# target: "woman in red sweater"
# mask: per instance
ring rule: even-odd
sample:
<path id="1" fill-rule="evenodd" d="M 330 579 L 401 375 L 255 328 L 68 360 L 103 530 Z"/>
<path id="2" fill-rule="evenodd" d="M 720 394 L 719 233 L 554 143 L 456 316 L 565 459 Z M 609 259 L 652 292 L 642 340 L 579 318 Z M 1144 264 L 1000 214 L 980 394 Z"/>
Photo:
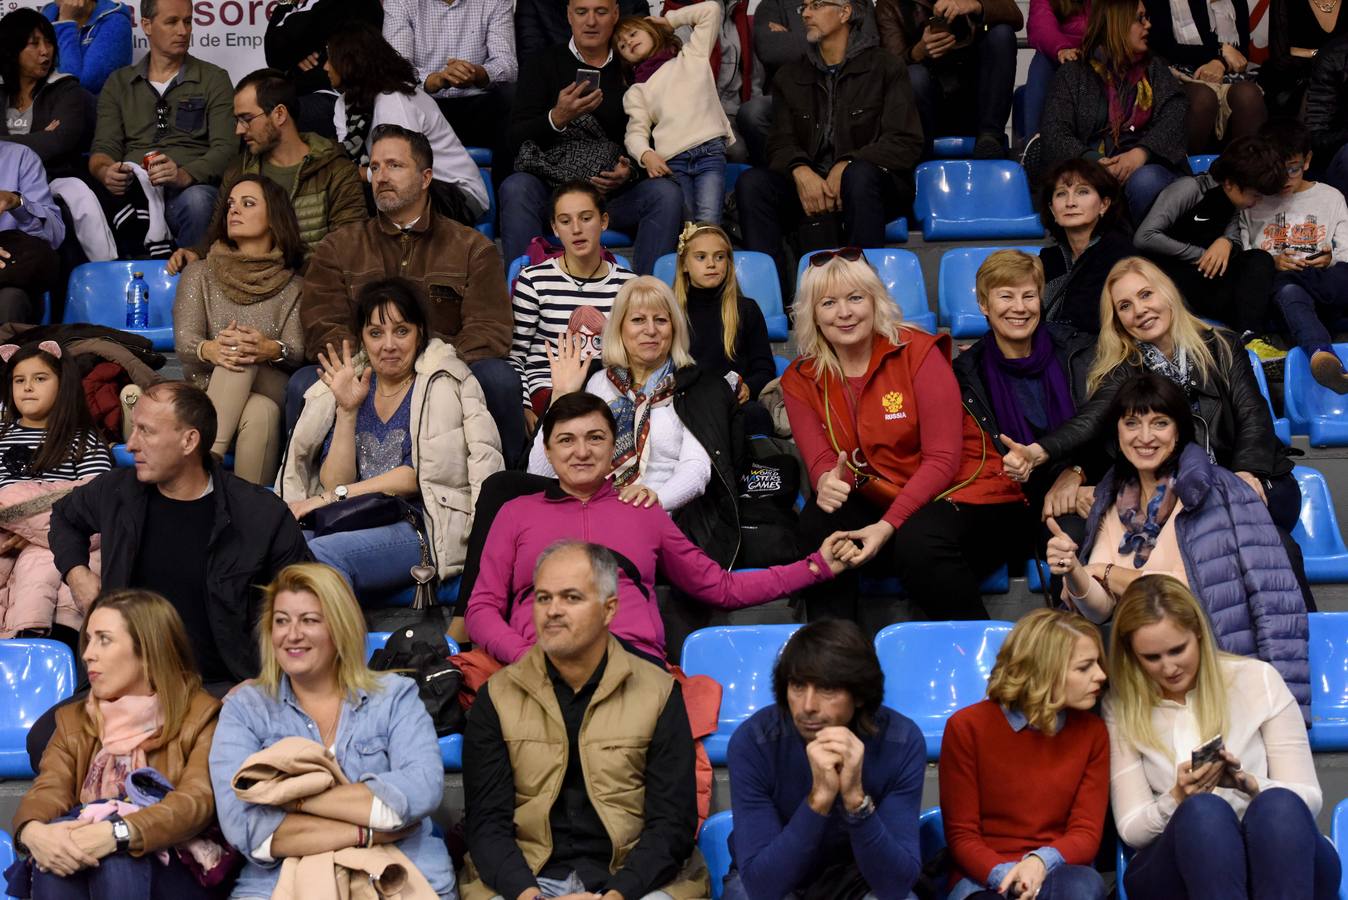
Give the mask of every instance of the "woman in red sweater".
<path id="1" fill-rule="evenodd" d="M 1110 763 L 1109 736 L 1104 722 L 1091 712 L 1106 684 L 1102 640 L 1095 626 L 1078 614 L 1042 608 L 1021 619 L 1001 647 L 988 685 L 988 699 L 958 711 L 946 724 L 940 759 L 940 798 L 946 836 L 955 871 L 948 900 L 990 900 L 1008 895 L 1040 900 L 1104 900 L 1105 884 L 1091 865 L 1099 848 L 1109 794 Z"/>
<path id="2" fill-rule="evenodd" d="M 800 517 L 803 544 L 817 544 L 840 529 L 861 546 L 855 565 L 869 563 L 869 574 L 899 574 L 907 595 L 933 619 L 987 619 L 979 586 L 984 577 L 1006 561 L 1028 534 L 1037 533 L 1020 489 L 1003 474 L 1000 452 L 965 410 L 950 362 L 950 338 L 902 325 L 899 310 L 859 248 L 813 253 L 795 299 L 795 321 L 801 356 L 789 366 L 781 382 L 793 434 L 816 493 Z M 831 617 L 857 620 L 857 577 L 850 571 L 825 589 L 806 591 L 807 619 Z"/>

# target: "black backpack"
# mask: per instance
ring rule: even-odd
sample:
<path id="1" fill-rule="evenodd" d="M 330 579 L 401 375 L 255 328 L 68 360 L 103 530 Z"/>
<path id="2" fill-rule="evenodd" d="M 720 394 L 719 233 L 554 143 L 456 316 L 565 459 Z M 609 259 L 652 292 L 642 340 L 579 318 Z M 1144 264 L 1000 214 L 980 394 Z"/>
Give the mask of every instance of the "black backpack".
<path id="1" fill-rule="evenodd" d="M 417 683 L 420 698 L 431 717 L 439 737 L 463 732 L 466 716 L 457 698 L 463 681 L 462 671 L 450 660 L 450 654 L 439 616 L 430 616 L 415 624 L 405 626 L 392 633 L 385 646 L 372 655 L 369 665 L 372 670 L 396 672 L 412 679 Z"/>
<path id="2" fill-rule="evenodd" d="M 737 567 L 765 567 L 797 561 L 800 556 L 797 537 L 797 515 L 794 509 L 802 480 L 799 462 L 790 443 L 781 439 L 758 435 L 749 441 L 750 459 L 740 479 L 738 505 L 741 530 L 741 547 Z"/>

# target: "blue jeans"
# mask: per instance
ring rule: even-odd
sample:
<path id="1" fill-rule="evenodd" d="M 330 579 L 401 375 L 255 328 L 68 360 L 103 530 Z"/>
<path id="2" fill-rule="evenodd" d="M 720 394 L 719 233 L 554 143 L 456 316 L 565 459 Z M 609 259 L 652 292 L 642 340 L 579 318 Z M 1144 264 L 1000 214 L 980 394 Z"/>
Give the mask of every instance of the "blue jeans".
<path id="1" fill-rule="evenodd" d="M 1105 900 L 1107 890 L 1101 875 L 1090 866 L 1064 864 L 1057 867 L 1047 876 L 1037 896 L 1037 900 Z M 1001 893 L 983 888 L 966 877 L 954 886 L 949 895 L 949 900 L 991 900 L 1004 897 Z"/>
<path id="2" fill-rule="evenodd" d="M 648 179 L 644 178 L 605 199 L 611 228 L 634 235 L 633 265 L 638 274 L 651 274 L 657 258 L 674 251 L 682 222 L 683 194 L 670 178 Z M 550 235 L 549 208 L 551 190 L 542 180 L 531 174 L 516 172 L 501 185 L 500 200 L 502 242 L 506 265 L 526 252 L 530 242 L 534 237 Z M 513 402 L 520 407 L 518 390 Z"/>
<path id="3" fill-rule="evenodd" d="M 683 194 L 683 216 L 685 221 L 702 222 L 719 225 L 721 221 L 725 192 L 726 147 L 724 138 L 716 138 L 678 154 L 666 161 L 673 174 L 673 179 Z"/>
<path id="4" fill-rule="evenodd" d="M 183 189 L 166 189 L 165 194 L 165 217 L 178 247 L 195 247 L 203 240 L 214 212 L 218 190 L 214 185 L 195 184 Z"/>
<path id="5" fill-rule="evenodd" d="M 743 885 L 742 880 L 737 870 L 732 868 L 724 878 L 722 900 L 749 900 L 747 892 Z M 793 893 L 786 896 L 781 900 L 798 900 L 799 894 Z M 873 893 L 868 893 L 863 900 L 877 900 L 877 896 Z"/>
<path id="6" fill-rule="evenodd" d="M 168 866 L 160 865 L 155 854 L 133 857 L 126 853 L 115 853 L 103 858 L 97 867 L 86 868 L 68 877 L 64 877 L 32 867 L 32 899 L 37 900 L 199 900 L 215 896 L 215 892 L 200 886 L 171 850 Z"/>
<path id="7" fill-rule="evenodd" d="M 1138 168 L 1123 186 L 1132 219 L 1136 224 L 1141 222 L 1161 191 L 1179 177 L 1176 173 L 1159 164 L 1149 163 Z"/>
<path id="8" fill-rule="evenodd" d="M 1300 271 L 1279 273 L 1274 280 L 1274 298 L 1281 311 L 1292 336 L 1308 357 L 1317 351 L 1331 349 L 1331 327 L 1337 329 L 1348 315 L 1348 263 L 1335 263 L 1323 269 L 1308 268 Z"/>
<path id="9" fill-rule="evenodd" d="M 1052 79 L 1058 68 L 1058 63 L 1041 52 L 1036 52 L 1033 57 L 1029 66 L 1023 99 L 1024 105 L 1024 129 L 1026 138 L 1035 135 L 1039 129 L 1039 124 Z"/>
<path id="10" fill-rule="evenodd" d="M 406 587 L 414 582 L 409 569 L 421 563 L 420 543 L 415 529 L 405 521 L 376 528 L 336 533 L 317 538 L 306 532 L 310 550 L 316 561 L 334 567 L 351 586 L 358 598 Z"/>
<path id="11" fill-rule="evenodd" d="M 1160 837 L 1138 852 L 1129 864 L 1124 883 L 1130 896 L 1179 900 L 1223 900 L 1291 898 L 1310 900 L 1333 900 L 1337 897 L 1341 866 L 1333 845 L 1320 834 L 1308 807 L 1299 797 L 1283 787 L 1262 791 L 1248 806 L 1242 822 L 1228 803 L 1214 794 L 1197 794 L 1180 804 Z"/>

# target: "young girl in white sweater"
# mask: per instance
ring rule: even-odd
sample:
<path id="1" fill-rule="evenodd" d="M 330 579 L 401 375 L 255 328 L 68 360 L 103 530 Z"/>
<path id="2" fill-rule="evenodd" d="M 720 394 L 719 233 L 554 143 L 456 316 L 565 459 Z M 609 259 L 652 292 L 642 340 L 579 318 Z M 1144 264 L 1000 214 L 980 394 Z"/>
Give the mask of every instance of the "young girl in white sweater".
<path id="1" fill-rule="evenodd" d="M 670 12 L 667 17 L 623 17 L 615 31 L 613 44 L 628 67 L 632 83 L 624 97 L 624 108 L 629 118 L 625 141 L 627 149 L 651 177 L 673 177 L 684 195 L 684 219 L 715 224 L 720 223 L 724 192 L 725 149 L 734 140 L 731 127 L 721 105 L 710 60 L 720 29 L 722 10 L 718 0 L 707 0 Z M 687 44 L 682 46 L 673 29 L 691 25 L 693 30 Z"/>

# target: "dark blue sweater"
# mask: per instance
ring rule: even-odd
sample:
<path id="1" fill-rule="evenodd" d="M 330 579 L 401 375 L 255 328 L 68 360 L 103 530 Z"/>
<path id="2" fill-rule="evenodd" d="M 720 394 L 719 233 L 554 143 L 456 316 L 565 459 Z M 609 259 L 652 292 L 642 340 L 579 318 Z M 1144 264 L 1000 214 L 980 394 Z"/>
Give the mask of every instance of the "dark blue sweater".
<path id="1" fill-rule="evenodd" d="M 908 898 L 921 869 L 918 822 L 925 767 L 925 744 L 920 730 L 909 718 L 883 706 L 876 713 L 877 734 L 862 738 L 865 749 L 862 767 L 862 785 L 876 805 L 876 813 L 855 825 L 848 824 L 838 800 L 829 816 L 815 814 L 806 801 L 813 782 L 804 743 L 789 716 L 775 705 L 760 710 L 735 731 L 728 748 L 734 826 L 731 845 L 744 888 L 751 900 L 775 900 L 809 885 L 827 866 L 853 858 L 879 900 Z"/>

